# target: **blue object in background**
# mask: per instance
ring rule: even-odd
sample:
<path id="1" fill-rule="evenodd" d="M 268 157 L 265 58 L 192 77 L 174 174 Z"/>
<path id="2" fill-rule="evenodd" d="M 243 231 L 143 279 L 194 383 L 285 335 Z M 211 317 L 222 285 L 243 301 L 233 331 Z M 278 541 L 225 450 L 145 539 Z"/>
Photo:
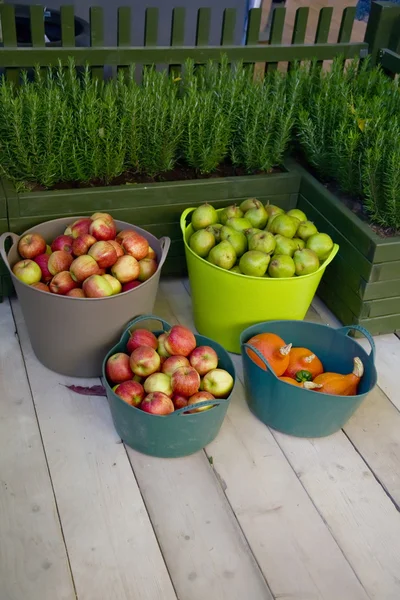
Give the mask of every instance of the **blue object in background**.
<path id="1" fill-rule="evenodd" d="M 357 4 L 356 19 L 360 21 L 367 21 L 370 13 L 371 5 L 371 0 L 359 0 Z M 390 1 L 396 4 L 400 4 L 400 0 L 392 0 Z M 385 0 L 380 0 L 383 1 L 387 1 Z"/>

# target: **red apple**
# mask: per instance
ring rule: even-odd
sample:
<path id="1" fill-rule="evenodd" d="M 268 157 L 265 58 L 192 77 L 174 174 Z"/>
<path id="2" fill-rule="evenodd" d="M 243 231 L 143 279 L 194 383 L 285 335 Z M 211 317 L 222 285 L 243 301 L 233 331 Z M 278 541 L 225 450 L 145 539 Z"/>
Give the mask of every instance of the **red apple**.
<path id="1" fill-rule="evenodd" d="M 133 281 L 123 284 L 122 288 L 122 292 L 126 292 L 131 290 L 141 285 L 141 282 L 140 282 L 136 280 L 134 281 Z"/>
<path id="2" fill-rule="evenodd" d="M 137 233 L 135 230 L 131 229 L 127 229 L 120 231 L 117 235 L 115 240 L 118 244 L 122 245 L 123 240 L 128 236 L 132 234 L 136 234 Z"/>
<path id="3" fill-rule="evenodd" d="M 176 410 L 186 407 L 189 399 L 179 394 L 173 394 L 172 399 L 174 406 Z"/>
<path id="4" fill-rule="evenodd" d="M 233 387 L 234 381 L 231 375 L 226 371 L 222 369 L 213 369 L 207 373 L 204 377 L 202 381 L 202 386 L 204 390 L 214 395 L 215 398 L 227 398 Z"/>
<path id="5" fill-rule="evenodd" d="M 171 377 L 171 383 L 174 394 L 180 394 L 186 397 L 189 397 L 198 392 L 200 384 L 200 377 L 196 370 L 192 367 L 187 367 L 183 366 L 174 371 Z"/>
<path id="6" fill-rule="evenodd" d="M 157 339 L 153 333 L 145 329 L 135 329 L 131 334 L 129 339 L 127 343 L 127 352 L 130 354 L 137 348 L 141 346 L 149 346 L 157 351 L 158 343 Z"/>
<path id="7" fill-rule="evenodd" d="M 50 292 L 48 285 L 42 282 L 38 282 L 30 285 L 36 289 L 46 292 Z"/>
<path id="8" fill-rule="evenodd" d="M 172 396 L 171 377 L 163 373 L 157 372 L 147 377 L 144 383 L 144 389 L 147 394 L 154 392 L 161 392 L 170 397 Z"/>
<path id="9" fill-rule="evenodd" d="M 99 241 L 106 241 L 115 239 L 116 234 L 116 230 L 114 221 L 109 221 L 102 218 L 99 218 L 93 221 L 92 221 L 89 229 L 89 233 Z"/>
<path id="10" fill-rule="evenodd" d="M 48 269 L 49 254 L 45 253 L 34 258 L 34 260 L 39 266 L 41 270 L 42 274 L 41 280 L 46 283 L 47 282 L 48 282 L 52 279 L 52 275 Z"/>
<path id="11" fill-rule="evenodd" d="M 78 285 L 74 280 L 71 275 L 69 271 L 63 271 L 56 274 L 51 281 L 49 285 L 50 291 L 55 294 L 64 295 L 71 290 L 77 287 Z"/>
<path id="12" fill-rule="evenodd" d="M 155 251 L 149 246 L 148 254 L 147 254 L 146 258 L 153 259 L 157 259 L 157 255 Z"/>
<path id="13" fill-rule="evenodd" d="M 165 341 L 165 348 L 170 355 L 174 355 L 189 356 L 196 346 L 196 340 L 194 334 L 187 328 L 180 325 L 176 325 L 170 330 Z"/>
<path id="14" fill-rule="evenodd" d="M 18 243 L 18 251 L 21 257 L 28 259 L 32 259 L 46 252 L 46 243 L 42 236 L 33 232 L 32 234 L 27 234 L 22 237 L 21 238 Z"/>
<path id="15" fill-rule="evenodd" d="M 88 233 L 79 236 L 73 240 L 72 247 L 72 251 L 73 255 L 77 257 L 87 254 L 91 246 L 96 243 L 96 239 Z"/>
<path id="16" fill-rule="evenodd" d="M 119 280 L 123 284 L 137 279 L 140 270 L 138 261 L 134 257 L 127 255 L 119 257 L 115 263 L 111 268 L 111 274 Z"/>
<path id="17" fill-rule="evenodd" d="M 84 291 L 80 288 L 75 288 L 66 293 L 66 296 L 71 297 L 82 298 L 86 298 Z"/>
<path id="18" fill-rule="evenodd" d="M 140 269 L 138 277 L 139 281 L 143 282 L 149 279 L 153 275 L 154 275 L 157 270 L 158 266 L 156 260 L 149 258 L 145 258 L 139 261 L 139 269 Z"/>
<path id="19" fill-rule="evenodd" d="M 107 274 L 102 275 L 102 276 L 110 285 L 112 289 L 114 295 L 121 293 L 122 289 L 122 286 L 120 282 L 114 277 L 106 273 Z"/>
<path id="20" fill-rule="evenodd" d="M 82 283 L 85 280 L 92 275 L 99 273 L 99 269 L 97 264 L 95 260 L 90 256 L 86 255 L 82 255 L 74 259 L 70 267 L 70 272 L 72 277 L 74 281 Z"/>
<path id="21" fill-rule="evenodd" d="M 73 238 L 77 238 L 83 235 L 88 234 L 92 221 L 90 218 L 81 218 L 76 221 L 70 226 L 68 234 L 73 236 Z"/>
<path id="22" fill-rule="evenodd" d="M 199 391 L 190 397 L 187 404 L 189 406 L 202 402 L 210 400 L 215 400 L 215 397 L 210 393 L 206 391 Z M 214 405 L 210 404 L 211 405 L 201 407 L 187 412 L 191 414 L 204 411 L 210 409 Z"/>
<path id="23" fill-rule="evenodd" d="M 115 249 L 109 242 L 105 241 L 99 241 L 90 247 L 88 254 L 95 259 L 99 267 L 107 269 L 109 267 L 115 264 L 118 258 L 117 253 Z"/>
<path id="24" fill-rule="evenodd" d="M 114 219 L 113 218 L 110 214 L 106 213 L 96 212 L 89 218 L 93 221 L 98 219 L 102 219 L 109 222 L 114 223 Z"/>
<path id="25" fill-rule="evenodd" d="M 106 365 L 106 375 L 108 380 L 114 384 L 118 384 L 132 379 L 133 375 L 132 371 L 130 367 L 130 363 L 129 356 L 124 353 L 117 353 L 108 358 Z"/>
<path id="26" fill-rule="evenodd" d="M 41 270 L 38 264 L 32 260 L 21 260 L 15 264 L 12 270 L 14 274 L 19 280 L 28 285 L 31 285 L 39 282 L 42 276 Z"/>
<path id="27" fill-rule="evenodd" d="M 116 251 L 118 259 L 119 257 L 124 255 L 124 251 L 121 245 L 114 240 L 109 240 L 108 243 L 110 243 L 114 248 Z"/>
<path id="28" fill-rule="evenodd" d="M 101 275 L 95 274 L 87 278 L 83 283 L 82 288 L 87 298 L 99 298 L 108 297 L 113 295 L 113 290 L 109 282 Z"/>
<path id="29" fill-rule="evenodd" d="M 141 384 L 131 379 L 123 382 L 114 387 L 113 390 L 115 393 L 117 395 L 128 404 L 137 407 L 140 405 L 145 395 L 143 387 Z"/>
<path id="30" fill-rule="evenodd" d="M 54 252 L 60 250 L 64 251 L 70 254 L 72 253 L 72 246 L 73 240 L 72 236 L 64 235 L 60 235 L 62 236 L 59 236 L 52 242 L 51 247 L 52 252 Z"/>
<path id="31" fill-rule="evenodd" d="M 160 357 L 154 349 L 149 346 L 141 346 L 133 351 L 130 357 L 130 366 L 133 373 L 142 377 L 146 377 L 158 371 L 160 367 Z"/>
<path id="32" fill-rule="evenodd" d="M 62 271 L 67 271 L 70 267 L 73 261 L 73 257 L 68 253 L 62 250 L 56 251 L 51 254 L 49 258 L 48 265 L 48 270 L 53 276 Z"/>
<path id="33" fill-rule="evenodd" d="M 214 349 L 209 346 L 199 346 L 192 351 L 189 358 L 191 366 L 194 367 L 201 376 L 205 375 L 209 371 L 218 367 L 218 358 L 217 354 Z"/>
<path id="34" fill-rule="evenodd" d="M 165 344 L 165 339 L 166 341 L 168 334 L 164 333 L 158 336 L 158 346 L 157 350 L 159 355 L 163 358 L 167 358 L 171 356 L 170 355 L 166 349 Z"/>
<path id="35" fill-rule="evenodd" d="M 170 357 L 166 359 L 162 366 L 162 372 L 170 376 L 171 377 L 175 370 L 181 367 L 189 367 L 190 365 L 189 361 L 186 357 L 182 356 L 175 355 Z"/>
<path id="36" fill-rule="evenodd" d="M 172 401 L 169 397 L 164 394 L 160 392 L 154 392 L 147 395 L 142 402 L 140 408 L 144 411 L 151 414 L 156 415 L 168 415 L 174 411 L 174 406 Z"/>
<path id="37" fill-rule="evenodd" d="M 137 261 L 144 259 L 148 253 L 149 247 L 148 241 L 142 236 L 136 232 L 132 232 L 132 233 L 124 238 L 122 242 L 122 247 L 126 254 L 133 256 Z"/>

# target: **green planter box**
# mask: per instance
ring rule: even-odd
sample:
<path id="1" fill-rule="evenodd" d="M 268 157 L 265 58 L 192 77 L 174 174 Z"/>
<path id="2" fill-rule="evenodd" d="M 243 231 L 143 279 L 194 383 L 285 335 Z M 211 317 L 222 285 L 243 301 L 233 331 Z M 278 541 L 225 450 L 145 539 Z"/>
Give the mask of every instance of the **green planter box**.
<path id="1" fill-rule="evenodd" d="M 239 203 L 245 198 L 256 197 L 265 203 L 269 202 L 281 206 L 287 210 L 296 205 L 301 176 L 295 171 L 290 171 L 266 175 L 225 178 L 213 178 L 193 181 L 130 185 L 101 188 L 79 189 L 25 193 L 17 193 L 13 185 L 3 181 L 8 207 L 8 226 L 10 231 L 20 234 L 31 227 L 42 222 L 61 217 L 80 215 L 88 215 L 100 211 L 109 212 L 117 219 L 129 222 L 144 228 L 158 237 L 169 236 L 172 241 L 168 259 L 163 269 L 163 274 L 181 275 L 186 273 L 186 263 L 179 221 L 182 212 L 186 207 L 199 205 L 208 201 L 218 208 L 234 203 Z"/>
<path id="2" fill-rule="evenodd" d="M 382 239 L 374 231 L 302 167 L 296 167 L 301 176 L 298 205 L 316 224 L 319 229 L 329 234 L 340 247 L 337 257 L 327 269 L 318 292 L 319 296 L 344 324 L 362 324 L 374 334 L 388 333 L 400 329 L 400 236 Z"/>
<path id="3" fill-rule="evenodd" d="M 5 266 L 2 260 L 0 258 L 0 301 L 1 303 L 4 297 L 10 295 L 12 288 L 11 279 L 8 274 L 8 271 Z M 0 181 L 0 235 L 8 230 L 7 203 L 3 188 Z"/>

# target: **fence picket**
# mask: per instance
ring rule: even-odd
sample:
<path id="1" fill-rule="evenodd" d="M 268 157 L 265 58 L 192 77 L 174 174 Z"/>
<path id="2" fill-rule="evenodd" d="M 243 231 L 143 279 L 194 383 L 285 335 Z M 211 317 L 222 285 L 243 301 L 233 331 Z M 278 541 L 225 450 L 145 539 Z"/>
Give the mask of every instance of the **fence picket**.
<path id="1" fill-rule="evenodd" d="M 317 27 L 315 39 L 315 44 L 322 43 L 327 43 L 329 35 L 333 11 L 333 7 L 325 7 L 320 10 Z M 317 62 L 318 66 L 322 67 L 323 62 L 322 60 Z"/>
<path id="2" fill-rule="evenodd" d="M 224 10 L 222 26 L 221 45 L 234 45 L 234 38 L 237 14 L 236 9 L 232 8 L 228 8 Z"/>
<path id="3" fill-rule="evenodd" d="M 3 42 L 5 48 L 9 47 L 10 48 L 17 47 L 17 37 L 15 19 L 15 10 L 13 5 L 1 5 L 0 8 Z M 19 82 L 19 68 L 6 68 L 5 72 L 8 81 L 12 82 L 17 85 Z"/>
<path id="4" fill-rule="evenodd" d="M 186 12 L 185 8 L 179 7 L 181 8 L 174 8 L 172 13 L 171 34 L 171 46 L 183 46 L 185 37 L 185 22 Z M 181 70 L 181 65 L 170 65 L 170 71 L 175 77 L 179 77 Z"/>
<path id="5" fill-rule="evenodd" d="M 30 7 L 30 21 L 31 27 L 32 47 L 45 47 L 45 39 L 44 16 L 44 10 L 42 6 L 34 5 Z"/>
<path id="6" fill-rule="evenodd" d="M 119 7 L 117 14 L 117 43 L 118 47 L 129 47 L 131 44 L 131 7 Z M 128 65 L 118 65 L 117 70 L 127 73 L 128 69 Z"/>
<path id="7" fill-rule="evenodd" d="M 90 27 L 91 45 L 93 48 L 102 47 L 104 44 L 104 28 L 103 9 L 100 7 L 90 7 Z M 104 70 L 103 66 L 96 66 L 98 65 L 92 67 L 92 75 L 98 79 L 102 79 L 104 75 Z"/>
<path id="8" fill-rule="evenodd" d="M 339 30 L 338 38 L 338 42 L 341 43 L 346 42 L 350 42 L 353 29 L 354 21 L 356 14 L 356 6 L 352 7 L 348 7 L 343 10 L 343 12 Z"/>
<path id="9" fill-rule="evenodd" d="M 196 36 L 196 46 L 207 46 L 209 42 L 210 27 L 211 19 L 211 8 L 200 8 L 198 11 L 197 27 Z"/>
<path id="10" fill-rule="evenodd" d="M 62 6 L 60 10 L 61 14 L 61 32 L 62 46 L 66 47 L 70 46 L 71 47 L 75 46 L 75 37 L 74 14 L 74 6 L 69 5 L 67 6 Z"/>
<path id="11" fill-rule="evenodd" d="M 286 14 L 286 8 L 279 7 L 274 10 L 272 18 L 271 28 L 269 42 L 270 45 L 281 45 L 282 41 L 284 27 Z M 278 66 L 278 62 L 271 62 L 267 64 L 267 71 L 271 71 L 276 70 Z"/>
<path id="12" fill-rule="evenodd" d="M 294 25 L 291 42 L 293 44 L 303 44 L 305 41 L 308 20 L 309 14 L 309 7 L 301 7 L 296 10 L 296 12 Z M 289 63 L 288 70 L 290 70 L 294 65 L 294 63 Z"/>

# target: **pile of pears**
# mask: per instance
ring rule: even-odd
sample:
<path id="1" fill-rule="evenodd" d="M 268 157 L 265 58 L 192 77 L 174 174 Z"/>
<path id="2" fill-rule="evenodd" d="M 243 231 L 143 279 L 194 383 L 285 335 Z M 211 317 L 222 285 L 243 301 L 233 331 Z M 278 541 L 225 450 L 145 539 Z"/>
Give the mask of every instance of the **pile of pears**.
<path id="1" fill-rule="evenodd" d="M 194 210 L 191 222 L 194 232 L 190 237 L 189 246 L 195 254 L 213 264 L 233 273 L 256 277 L 284 278 L 307 275 L 315 272 L 331 253 L 334 245 L 329 235 L 319 232 L 313 223 L 308 220 L 304 212 L 298 209 L 292 209 L 286 212 L 282 209 L 272 204 L 263 205 L 257 198 L 248 198 L 239 205 L 231 205 L 218 212 L 211 204 L 203 204 Z"/>

